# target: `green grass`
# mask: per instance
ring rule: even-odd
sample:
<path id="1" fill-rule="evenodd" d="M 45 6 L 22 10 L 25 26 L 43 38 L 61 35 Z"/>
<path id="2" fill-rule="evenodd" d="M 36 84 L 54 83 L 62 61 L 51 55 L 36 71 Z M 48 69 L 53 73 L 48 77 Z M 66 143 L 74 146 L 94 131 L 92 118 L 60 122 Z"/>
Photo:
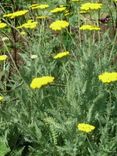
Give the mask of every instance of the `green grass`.
<path id="1" fill-rule="evenodd" d="M 101 10 L 92 12 L 88 14 L 80 14 L 79 9 L 83 1 L 68 4 L 70 8 L 70 15 L 65 17 L 63 13 L 51 15 L 48 11 L 62 4 L 66 5 L 65 1 L 59 1 L 44 1 L 51 6 L 44 11 L 30 11 L 27 15 L 17 18 L 17 20 L 9 20 L 3 17 L 3 13 L 1 13 L 2 20 L 8 24 L 8 28 L 0 29 L 0 46 L 1 55 L 5 53 L 8 57 L 7 61 L 0 62 L 0 95 L 4 96 L 4 100 L 0 102 L 0 156 L 115 156 L 117 152 L 117 118 L 116 114 L 117 106 L 117 83 L 115 82 L 107 84 L 103 84 L 98 78 L 99 75 L 104 72 L 116 72 L 117 65 L 116 61 L 117 57 L 117 48 L 116 43 L 117 39 L 116 24 L 116 12 L 117 6 L 113 5 L 113 1 L 103 1 L 103 6 Z M 46 20 L 38 20 L 38 25 L 34 30 L 25 29 L 27 35 L 22 37 L 20 34 L 20 30 L 15 28 L 16 26 L 26 22 L 30 18 L 36 19 L 37 14 L 40 15 L 49 15 L 50 18 Z M 33 78 L 38 77 L 45 76 L 50 75 L 55 77 L 54 83 L 50 84 L 39 89 L 34 90 L 30 88 L 30 84 Z M 67 20 L 70 24 L 69 28 L 64 29 L 60 31 L 52 31 L 48 26 L 57 19 L 62 19 Z M 14 5 L 8 0 L 7 5 L 10 3 L 12 7 L 8 8 L 2 2 L 0 6 L 5 13 L 11 12 L 17 6 L 22 9 L 26 9 L 32 2 L 26 0 L 25 4 L 21 1 Z M 76 126 L 80 123 L 87 123 L 95 126 L 95 130 L 90 133 L 80 132 Z M 92 24 L 99 25 L 102 29 L 99 31 L 80 31 L 79 28 L 83 24 Z M 71 55 L 57 60 L 52 59 L 54 55 L 62 51 L 69 51 Z M 99 23 L 98 19 L 105 17 L 110 14 L 110 19 L 106 24 L 102 23 Z M 11 41 L 1 41 L 4 36 L 10 37 Z M 37 59 L 31 59 L 31 55 L 37 55 Z M 45 3 L 42 1 L 35 1 L 39 3 Z"/>

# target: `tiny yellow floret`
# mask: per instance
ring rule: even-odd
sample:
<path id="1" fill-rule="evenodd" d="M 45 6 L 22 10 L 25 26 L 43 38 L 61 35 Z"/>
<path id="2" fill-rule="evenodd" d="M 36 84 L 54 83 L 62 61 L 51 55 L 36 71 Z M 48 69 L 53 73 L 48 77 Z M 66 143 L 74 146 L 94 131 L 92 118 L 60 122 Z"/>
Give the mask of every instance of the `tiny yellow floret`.
<path id="1" fill-rule="evenodd" d="M 0 55 L 0 61 L 3 61 L 7 59 L 7 55 Z"/>
<path id="2" fill-rule="evenodd" d="M 39 88 L 37 89 L 41 88 L 41 87 L 53 82 L 54 81 L 54 77 L 50 76 L 44 76 L 42 77 L 34 78 L 31 83 L 30 86 L 33 90 L 34 89 Z"/>
<path id="3" fill-rule="evenodd" d="M 69 23 L 67 21 L 63 20 L 58 20 L 56 21 L 52 23 L 51 23 L 49 27 L 53 30 L 56 30 L 54 31 L 60 30 L 69 26 Z"/>
<path id="4" fill-rule="evenodd" d="M 69 52 L 67 51 L 63 52 L 61 52 L 56 55 L 52 58 L 57 59 L 70 55 L 69 54 Z"/>
<path id="5" fill-rule="evenodd" d="M 117 81 L 117 72 L 105 72 L 103 73 L 98 76 L 99 80 L 103 82 L 104 83 L 108 83 L 112 82 Z"/>
<path id="6" fill-rule="evenodd" d="M 88 133 L 94 130 L 95 128 L 95 126 L 88 124 L 85 123 L 81 123 L 77 125 L 78 130 Z"/>

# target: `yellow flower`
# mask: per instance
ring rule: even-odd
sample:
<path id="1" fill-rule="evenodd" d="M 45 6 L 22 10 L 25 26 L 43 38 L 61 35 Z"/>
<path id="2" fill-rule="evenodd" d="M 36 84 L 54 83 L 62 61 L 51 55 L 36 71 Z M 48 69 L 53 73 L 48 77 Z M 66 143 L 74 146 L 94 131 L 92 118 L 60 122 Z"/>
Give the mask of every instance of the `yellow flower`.
<path id="1" fill-rule="evenodd" d="M 100 30 L 100 27 L 92 25 L 83 25 L 78 29 L 83 30 Z"/>
<path id="2" fill-rule="evenodd" d="M 49 26 L 51 29 L 57 31 L 55 30 L 60 30 L 69 26 L 69 23 L 67 21 L 63 20 L 58 20 L 50 24 L 50 26 Z"/>
<path id="3" fill-rule="evenodd" d="M 27 10 L 22 10 L 18 11 L 11 13 L 3 15 L 3 17 L 8 17 L 12 19 L 16 17 L 18 17 L 24 15 L 29 11 Z"/>
<path id="4" fill-rule="evenodd" d="M 102 6 L 102 4 L 100 3 L 85 3 L 81 5 L 80 9 L 83 10 L 87 11 L 90 10 L 97 10 L 101 8 Z"/>
<path id="5" fill-rule="evenodd" d="M 69 52 L 67 51 L 63 52 L 61 52 L 56 55 L 52 58 L 57 59 L 70 55 L 69 54 Z"/>
<path id="6" fill-rule="evenodd" d="M 41 88 L 41 87 L 53 82 L 54 81 L 54 77 L 50 76 L 42 76 L 44 77 L 35 78 L 33 79 L 30 85 L 30 86 L 32 89 Z"/>
<path id="7" fill-rule="evenodd" d="M 108 83 L 112 82 L 117 81 L 117 72 L 105 72 L 103 73 L 98 76 L 99 80 L 100 80 L 104 83 Z"/>
<path id="8" fill-rule="evenodd" d="M 3 96 L 0 96 L 0 101 L 1 101 L 5 98 Z"/>
<path id="9" fill-rule="evenodd" d="M 95 128 L 95 126 L 89 124 L 81 123 L 77 125 L 77 128 L 81 131 L 88 133 L 94 130 Z"/>
<path id="10" fill-rule="evenodd" d="M 28 20 L 28 21 L 20 26 L 16 27 L 19 28 L 27 28 L 32 29 L 36 28 L 36 27 L 38 23 L 39 22 L 36 22 L 32 20 Z"/>
<path id="11" fill-rule="evenodd" d="M 49 5 L 47 4 L 34 4 L 29 7 L 30 8 L 33 10 L 36 9 L 45 9 L 49 7 Z"/>
<path id="12" fill-rule="evenodd" d="M 0 55 L 0 61 L 3 61 L 7 59 L 7 55 Z"/>
<path id="13" fill-rule="evenodd" d="M 50 11 L 52 13 L 56 13 L 65 11 L 66 7 L 58 7 Z"/>
<path id="14" fill-rule="evenodd" d="M 6 27 L 7 25 L 7 24 L 0 21 L 0 29 Z"/>

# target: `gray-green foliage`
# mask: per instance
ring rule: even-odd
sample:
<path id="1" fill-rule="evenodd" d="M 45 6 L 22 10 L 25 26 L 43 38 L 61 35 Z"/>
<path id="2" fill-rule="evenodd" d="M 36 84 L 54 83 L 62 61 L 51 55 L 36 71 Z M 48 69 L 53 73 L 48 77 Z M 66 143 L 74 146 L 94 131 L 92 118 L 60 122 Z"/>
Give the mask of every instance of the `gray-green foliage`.
<path id="1" fill-rule="evenodd" d="M 117 151 L 117 121 L 116 114 L 117 104 L 116 106 L 117 99 L 116 90 L 117 86 L 116 82 L 111 84 L 104 84 L 98 79 L 98 75 L 106 71 L 116 71 L 116 52 L 117 48 L 115 42 L 117 38 L 117 33 L 112 38 L 109 33 L 109 30 L 100 32 L 79 32 L 77 26 L 80 26 L 82 22 L 86 22 L 82 14 L 80 17 L 76 14 L 78 6 L 74 4 L 71 6 L 74 13 L 65 18 L 70 21 L 70 30 L 67 29 L 60 32 L 52 32 L 48 26 L 52 21 L 63 17 L 63 15 L 54 15 L 47 21 L 42 19 L 39 23 L 39 27 L 35 30 L 26 30 L 28 34 L 26 37 L 19 39 L 20 46 L 18 47 L 19 59 L 20 59 L 18 69 L 9 61 L 6 66 L 1 66 L 7 74 L 1 78 L 1 83 L 5 82 L 0 86 L 1 92 L 5 96 L 5 100 L 1 102 L 0 109 L 0 116 L 1 120 L 0 125 L 0 136 L 8 141 L 0 141 L 0 152 L 3 152 L 1 156 L 6 154 L 10 156 L 76 156 L 108 156 L 110 155 L 115 156 Z M 30 84 L 33 78 L 36 77 L 44 76 L 47 75 L 51 75 L 55 77 L 55 82 L 36 90 L 30 89 Z M 88 123 L 93 125 L 96 127 L 94 131 L 88 134 L 86 134 L 78 130 L 77 125 L 79 123 Z M 64 58 L 58 60 L 54 60 L 53 57 L 58 52 L 66 50 L 70 52 L 70 55 Z M 12 47 L 8 48 L 6 42 L 6 47 L 3 48 L 8 52 L 12 52 Z M 56 3 L 58 4 L 58 1 L 48 3 L 54 8 Z M 37 59 L 31 59 L 31 55 L 37 55 Z M 11 65 L 13 69 L 10 76 L 8 76 Z M 60 4 L 65 4 L 65 1 L 59 1 Z"/>

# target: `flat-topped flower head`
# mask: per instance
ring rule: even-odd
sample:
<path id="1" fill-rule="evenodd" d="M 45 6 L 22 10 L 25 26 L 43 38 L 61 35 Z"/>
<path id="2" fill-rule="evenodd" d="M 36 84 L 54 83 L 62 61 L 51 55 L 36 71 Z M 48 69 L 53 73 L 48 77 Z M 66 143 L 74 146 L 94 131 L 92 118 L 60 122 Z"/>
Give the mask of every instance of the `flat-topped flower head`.
<path id="1" fill-rule="evenodd" d="M 92 10 L 96 10 L 101 9 L 102 5 L 101 3 L 85 3 L 81 5 L 80 10 L 86 10 L 84 11 Z"/>
<path id="2" fill-rule="evenodd" d="M 7 26 L 7 24 L 3 22 L 0 21 L 0 29 L 1 29 Z"/>
<path id="3" fill-rule="evenodd" d="M 45 9 L 49 7 L 49 5 L 47 4 L 33 4 L 30 6 L 28 7 L 32 9 L 32 10 L 37 9 Z"/>
<path id="4" fill-rule="evenodd" d="M 52 58 L 56 59 L 59 59 L 69 55 L 69 52 L 67 51 L 63 51 L 65 52 L 60 52 Z"/>
<path id="5" fill-rule="evenodd" d="M 38 87 L 38 89 L 42 87 L 43 86 L 47 85 L 53 82 L 54 81 L 54 77 L 50 76 L 45 76 L 41 77 L 38 77 L 33 79 L 30 85 L 31 88 L 33 89 L 37 89 Z"/>
<path id="6" fill-rule="evenodd" d="M 8 58 L 7 55 L 0 55 L 0 61 L 4 61 Z"/>
<path id="7" fill-rule="evenodd" d="M 58 7 L 49 11 L 52 13 L 55 13 L 62 12 L 66 10 L 66 7 Z"/>
<path id="8" fill-rule="evenodd" d="M 96 30 L 100 30 L 100 27 L 92 25 L 83 25 L 78 29 L 83 30 L 91 30 L 89 31 Z"/>
<path id="9" fill-rule="evenodd" d="M 69 26 L 69 23 L 67 21 L 63 20 L 58 20 L 56 21 L 52 23 L 51 23 L 49 27 L 53 30 L 55 30 L 55 31 L 63 29 Z"/>
<path id="10" fill-rule="evenodd" d="M 39 22 L 36 22 L 32 20 L 28 20 L 27 22 L 17 27 L 18 28 L 27 28 L 32 29 L 36 28 L 36 27 L 38 23 Z"/>
<path id="11" fill-rule="evenodd" d="M 77 125 L 78 130 L 81 131 L 88 133 L 94 130 L 95 128 L 95 126 L 89 124 L 83 123 L 81 123 Z"/>
<path id="12" fill-rule="evenodd" d="M 108 83 L 112 82 L 117 81 L 117 72 L 105 72 L 103 73 L 98 76 L 99 80 L 103 82 L 104 83 Z"/>
<path id="13" fill-rule="evenodd" d="M 18 17 L 24 15 L 29 11 L 27 10 L 22 10 L 18 11 L 11 13 L 3 15 L 3 17 L 7 17 L 12 19 L 16 17 Z"/>

